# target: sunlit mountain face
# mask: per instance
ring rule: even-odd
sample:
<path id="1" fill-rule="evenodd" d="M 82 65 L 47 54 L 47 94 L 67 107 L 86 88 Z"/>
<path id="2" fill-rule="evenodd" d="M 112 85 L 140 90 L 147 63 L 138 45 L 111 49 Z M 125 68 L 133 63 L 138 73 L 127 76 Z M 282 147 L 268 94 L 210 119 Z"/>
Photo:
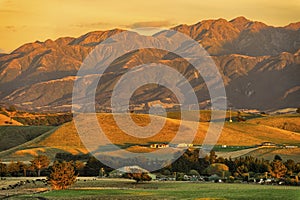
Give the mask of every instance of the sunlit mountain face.
<path id="1" fill-rule="evenodd" d="M 239 17 L 229 21 L 224 19 L 212 20 L 204 20 L 192 25 L 178 25 L 171 29 L 185 34 L 201 44 L 213 59 L 221 74 L 225 85 L 228 103 L 233 107 L 240 108 L 266 110 L 290 107 L 298 107 L 300 91 L 299 81 L 300 49 L 300 23 L 295 23 L 282 27 L 269 26 L 261 22 L 252 21 L 243 17 Z M 37 41 L 33 43 L 24 44 L 9 54 L 0 54 L 0 103 L 7 105 L 14 105 L 25 110 L 48 111 L 70 111 L 71 107 L 73 86 L 76 75 L 83 61 L 97 45 L 111 36 L 125 31 L 120 29 L 112 29 L 114 30 L 90 32 L 77 38 L 67 37 L 58 38 L 54 41 L 49 39 L 43 42 Z M 187 78 L 196 92 L 201 108 L 208 108 L 210 104 L 210 99 L 205 82 L 195 75 L 193 68 L 185 61 L 172 53 L 161 50 L 149 49 L 141 49 L 123 55 L 113 62 L 106 71 L 98 85 L 96 96 L 96 107 L 99 111 L 110 109 L 110 97 L 114 86 L 121 76 L 128 70 L 145 63 L 159 63 L 166 64 L 177 70 Z M 158 102 L 168 107 L 172 107 L 178 103 L 176 97 L 168 88 L 152 84 L 139 88 L 131 98 L 131 106 L 142 107 L 152 102 Z M 159 37 L 161 33 L 156 33 L 153 37 Z"/>

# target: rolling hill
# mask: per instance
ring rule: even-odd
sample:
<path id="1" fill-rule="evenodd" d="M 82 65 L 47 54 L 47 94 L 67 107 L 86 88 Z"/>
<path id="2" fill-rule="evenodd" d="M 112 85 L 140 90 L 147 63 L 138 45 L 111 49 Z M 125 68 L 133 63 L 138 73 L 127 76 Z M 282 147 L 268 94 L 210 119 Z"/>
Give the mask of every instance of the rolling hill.
<path id="1" fill-rule="evenodd" d="M 42 135 L 48 131 L 53 129 L 55 127 L 47 126 L 0 126 L 0 151 L 3 151 L 9 149 L 27 142 L 30 141 L 39 136 Z"/>
<path id="2" fill-rule="evenodd" d="M 262 148 L 246 153 L 247 154 L 243 154 L 243 156 L 252 156 L 258 158 L 263 158 L 269 160 L 273 160 L 275 156 L 276 155 L 280 155 L 280 157 L 284 160 L 286 160 L 291 159 L 295 161 L 300 162 L 300 148 L 289 149 L 285 148 Z"/>
<path id="3" fill-rule="evenodd" d="M 287 115 L 283 115 L 271 116 L 263 118 L 257 119 L 252 119 L 247 122 L 252 123 L 254 123 L 264 125 L 286 130 L 300 133 L 300 120 L 295 120 L 296 114 L 293 115 L 291 114 Z"/>
<path id="4" fill-rule="evenodd" d="M 61 152 L 66 152 L 74 154 L 83 154 L 88 152 L 79 137 L 73 121 L 68 123 L 44 133 L 36 137 L 32 140 L 10 149 L 0 152 L 1 159 L 8 161 L 12 159 L 17 160 L 30 160 L 32 156 L 43 152 L 53 159 L 56 153 Z M 300 134 L 292 131 L 266 125 L 269 118 L 272 123 L 273 117 L 258 117 L 242 122 L 226 122 L 221 135 L 217 143 L 218 145 L 237 146 L 247 146 L 258 145 L 266 141 L 278 144 L 300 145 Z M 121 148 L 127 149 L 134 152 L 142 151 L 143 152 L 148 152 L 150 143 L 168 143 L 175 136 L 181 121 L 180 120 L 167 118 L 164 126 L 158 134 L 147 138 L 137 138 L 127 134 L 118 128 L 111 114 L 97 114 L 98 120 L 107 137 L 113 143 L 117 145 Z M 193 142 L 196 145 L 201 145 L 203 141 L 209 122 L 200 122 L 196 136 Z M 149 116 L 142 114 L 131 114 L 133 119 L 139 126 L 146 126 L 149 122 Z M 299 154 L 298 148 L 295 149 L 274 149 L 274 152 L 268 154 L 269 157 L 276 153 L 282 152 L 286 159 L 289 155 L 294 157 Z M 287 116 L 275 116 L 279 119 L 290 118 L 290 123 L 299 122 L 299 115 L 291 115 Z M 181 123 L 184 128 L 184 133 L 189 135 L 193 122 L 187 121 Z M 242 155 L 254 155 L 258 155 L 261 149 L 257 151 L 249 152 L 245 151 Z M 186 135 L 184 135 L 178 138 L 184 143 Z M 155 120 L 163 120 L 162 117 L 156 116 Z M 255 123 L 260 120 L 263 123 Z M 264 156 L 264 152 L 259 155 Z"/>

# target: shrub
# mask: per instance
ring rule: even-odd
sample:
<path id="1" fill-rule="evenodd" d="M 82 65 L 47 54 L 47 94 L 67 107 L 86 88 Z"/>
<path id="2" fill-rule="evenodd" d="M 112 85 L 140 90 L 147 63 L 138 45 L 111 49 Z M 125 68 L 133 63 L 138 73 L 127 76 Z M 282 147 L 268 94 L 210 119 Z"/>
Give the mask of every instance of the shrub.
<path id="1" fill-rule="evenodd" d="M 206 170 L 206 173 L 210 175 L 216 174 L 217 175 L 221 177 L 225 176 L 225 172 L 228 172 L 229 170 L 228 166 L 224 165 L 226 164 L 217 163 L 213 163 L 215 164 L 211 164 Z"/>
<path id="2" fill-rule="evenodd" d="M 166 169 L 164 170 L 163 170 L 162 174 L 167 176 L 171 175 L 171 174 L 170 170 Z"/>
<path id="3" fill-rule="evenodd" d="M 130 179 L 134 179 L 137 183 L 143 181 L 151 181 L 152 179 L 148 174 L 148 173 L 143 172 L 141 173 L 126 173 L 125 177 Z"/>
<path id="4" fill-rule="evenodd" d="M 196 170 L 190 170 L 188 174 L 188 175 L 193 176 L 200 177 L 200 175 L 198 171 Z"/>
<path id="5" fill-rule="evenodd" d="M 181 172 L 177 172 L 179 173 L 176 173 L 176 180 L 179 181 L 183 181 L 184 180 L 184 176 L 185 174 Z"/>

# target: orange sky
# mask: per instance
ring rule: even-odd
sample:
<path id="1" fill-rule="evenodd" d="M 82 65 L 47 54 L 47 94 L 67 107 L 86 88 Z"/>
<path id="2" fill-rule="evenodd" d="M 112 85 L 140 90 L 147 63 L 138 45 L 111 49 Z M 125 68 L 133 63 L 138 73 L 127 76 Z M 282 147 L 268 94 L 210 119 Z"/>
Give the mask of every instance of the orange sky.
<path id="1" fill-rule="evenodd" d="M 252 20 L 261 21 L 270 25 L 281 26 L 286 25 L 292 22 L 300 21 L 300 0 L 290 0 L 286 1 L 278 0 L 212 0 L 208 1 L 196 0 L 129 0 L 125 1 L 117 0 L 49 0 L 0 0 L 0 52 L 9 52 L 21 45 L 28 42 L 33 42 L 37 40 L 43 41 L 49 38 L 54 39 L 63 36 L 78 36 L 94 30 L 103 30 L 115 28 L 134 28 L 144 26 L 167 27 L 173 26 L 181 23 L 192 24 L 200 21 L 204 19 L 209 19 L 224 18 L 229 20 L 238 16 L 244 16 Z"/>

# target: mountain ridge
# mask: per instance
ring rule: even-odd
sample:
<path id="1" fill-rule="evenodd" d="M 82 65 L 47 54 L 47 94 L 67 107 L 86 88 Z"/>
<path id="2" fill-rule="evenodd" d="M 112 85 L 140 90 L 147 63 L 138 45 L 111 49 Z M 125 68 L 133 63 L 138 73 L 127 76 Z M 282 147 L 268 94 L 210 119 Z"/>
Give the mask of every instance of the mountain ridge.
<path id="1" fill-rule="evenodd" d="M 243 17 L 238 17 L 229 21 L 224 19 L 210 20 L 204 20 L 192 25 L 179 25 L 172 28 L 189 36 L 201 44 L 213 58 L 222 75 L 230 104 L 238 108 L 256 108 L 261 110 L 288 107 L 298 107 L 299 92 L 298 88 L 299 84 L 298 78 L 300 62 L 300 22 L 292 23 L 283 27 L 277 27 L 269 26 L 261 22 L 252 21 Z M 58 109 L 70 110 L 73 82 L 74 78 L 83 61 L 98 44 L 113 35 L 125 31 L 120 29 L 113 29 L 106 31 L 93 31 L 78 37 L 64 37 L 53 40 L 49 39 L 43 42 L 38 41 L 31 43 L 24 44 L 9 54 L 1 54 L 0 59 L 0 103 L 7 104 L 14 104 L 27 110 L 35 110 L 38 106 L 39 110 Z M 100 106 L 109 104 L 106 95 L 110 92 L 109 85 L 113 84 L 120 76 L 120 71 L 136 66 L 145 62 L 144 60 L 172 65 L 178 70 L 193 81 L 191 70 L 187 64 L 161 51 L 139 50 L 122 56 L 112 63 L 110 74 L 105 75 L 107 88 L 100 89 L 96 97 Z M 173 95 L 162 88 L 155 87 L 140 92 L 135 102 L 139 104 L 157 99 L 164 100 Z M 201 82 L 193 86 L 196 90 L 201 102 L 207 101 L 209 97 L 205 85 Z M 268 95 L 264 90 L 273 92 Z M 54 96 L 53 88 L 57 91 Z M 71 77 L 72 81 L 66 77 Z"/>

